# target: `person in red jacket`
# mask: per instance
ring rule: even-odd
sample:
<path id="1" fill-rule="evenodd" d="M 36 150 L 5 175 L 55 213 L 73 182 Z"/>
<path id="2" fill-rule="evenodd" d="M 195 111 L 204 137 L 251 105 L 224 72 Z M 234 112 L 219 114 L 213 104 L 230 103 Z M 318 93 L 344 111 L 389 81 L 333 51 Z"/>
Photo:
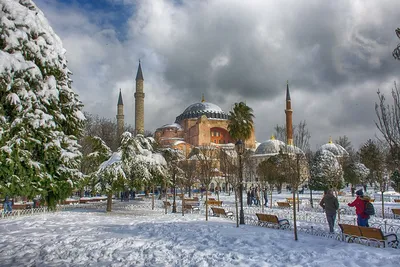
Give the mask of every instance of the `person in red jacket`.
<path id="1" fill-rule="evenodd" d="M 353 202 L 348 204 L 348 206 L 357 208 L 356 209 L 357 218 L 357 222 L 358 226 L 362 226 L 367 227 L 368 225 L 368 223 L 369 215 L 365 214 L 364 209 L 365 211 L 365 202 L 363 198 L 363 192 L 361 189 L 356 192 L 357 197 L 356 198 Z"/>

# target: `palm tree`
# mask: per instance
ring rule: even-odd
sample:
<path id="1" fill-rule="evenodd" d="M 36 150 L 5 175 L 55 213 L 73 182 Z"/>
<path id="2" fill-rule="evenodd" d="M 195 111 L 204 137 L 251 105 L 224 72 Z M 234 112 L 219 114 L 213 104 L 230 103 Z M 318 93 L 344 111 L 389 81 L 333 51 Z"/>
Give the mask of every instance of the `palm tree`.
<path id="1" fill-rule="evenodd" d="M 253 130 L 253 117 L 254 119 L 253 109 L 248 106 L 243 102 L 235 103 L 232 111 L 229 112 L 230 120 L 228 127 L 228 131 L 231 137 L 237 141 L 240 140 L 245 141 L 250 138 Z"/>
<path id="2" fill-rule="evenodd" d="M 228 131 L 231 137 L 237 142 L 236 144 L 238 149 L 239 159 L 239 189 L 240 211 L 240 224 L 245 224 L 244 220 L 243 203 L 243 185 L 242 174 L 243 170 L 242 161 L 242 155 L 244 151 L 245 147 L 245 141 L 250 138 L 253 130 L 253 120 L 254 116 L 253 114 L 253 110 L 249 107 L 243 102 L 235 103 L 233 109 L 229 114 L 230 116 L 230 120 L 228 126 Z M 236 212 L 238 209 L 236 201 Z M 235 192 L 239 192 L 236 189 Z M 237 196 L 237 194 L 234 195 Z M 237 199 L 237 197 L 234 198 Z"/>

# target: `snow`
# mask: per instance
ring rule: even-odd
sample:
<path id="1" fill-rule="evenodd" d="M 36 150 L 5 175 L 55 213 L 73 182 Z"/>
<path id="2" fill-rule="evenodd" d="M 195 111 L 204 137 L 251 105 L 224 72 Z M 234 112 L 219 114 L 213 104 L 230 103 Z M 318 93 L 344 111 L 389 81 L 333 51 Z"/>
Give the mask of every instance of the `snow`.
<path id="1" fill-rule="evenodd" d="M 299 241 L 294 241 L 293 232 L 255 226 L 245 225 L 237 228 L 235 222 L 228 219 L 210 217 L 208 223 L 202 214 L 165 214 L 163 209 L 157 208 L 152 212 L 148 201 L 134 201 L 135 205 L 131 206 L 114 204 L 114 212 L 107 214 L 101 210 L 85 209 L 72 209 L 68 211 L 10 219 L 0 221 L 0 229 L 2 236 L 0 243 L 2 250 L 0 257 L 1 266 L 398 266 L 400 255 L 397 250 L 376 248 L 299 233 Z"/>
<path id="2" fill-rule="evenodd" d="M 329 151 L 335 155 L 337 157 L 349 156 L 348 155 L 348 153 L 341 145 L 330 142 L 328 143 L 323 145 L 319 148 L 317 152 L 320 152 L 325 150 Z"/>

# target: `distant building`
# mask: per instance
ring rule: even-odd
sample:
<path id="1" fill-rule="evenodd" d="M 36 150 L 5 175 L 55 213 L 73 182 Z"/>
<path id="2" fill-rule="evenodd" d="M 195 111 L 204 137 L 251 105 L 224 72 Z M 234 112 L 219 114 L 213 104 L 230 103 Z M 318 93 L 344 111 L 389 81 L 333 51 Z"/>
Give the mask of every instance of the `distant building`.
<path id="1" fill-rule="evenodd" d="M 212 103 L 205 101 L 203 97 L 201 102 L 195 103 L 187 107 L 181 114 L 177 116 L 174 123 L 161 126 L 155 132 L 155 137 L 162 146 L 175 148 L 177 149 L 190 151 L 194 147 L 206 145 L 214 145 L 222 147 L 230 145 L 232 147 L 235 142 L 228 133 L 229 115 L 223 111 L 220 107 Z M 254 127 L 250 137 L 246 142 L 246 148 L 255 149 L 255 142 Z"/>

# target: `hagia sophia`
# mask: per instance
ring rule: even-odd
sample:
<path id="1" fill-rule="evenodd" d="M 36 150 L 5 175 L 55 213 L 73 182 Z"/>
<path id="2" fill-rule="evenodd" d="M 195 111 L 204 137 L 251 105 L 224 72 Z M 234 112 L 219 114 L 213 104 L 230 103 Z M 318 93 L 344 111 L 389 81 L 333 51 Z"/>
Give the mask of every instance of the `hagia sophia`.
<path id="1" fill-rule="evenodd" d="M 190 105 L 180 114 L 176 117 L 174 122 L 163 125 L 155 130 L 154 137 L 162 147 L 177 149 L 183 151 L 185 155 L 189 154 L 192 148 L 205 145 L 211 145 L 222 148 L 234 150 L 234 145 L 236 141 L 232 139 L 228 132 L 229 114 L 221 109 L 218 105 L 205 101 L 204 94 L 201 101 Z M 254 166 L 267 159 L 272 156 L 279 154 L 283 148 L 290 153 L 296 154 L 303 153 L 300 149 L 294 146 L 293 137 L 293 122 L 292 117 L 293 113 L 289 87 L 287 82 L 286 91 L 286 104 L 285 108 L 286 126 L 286 142 L 274 138 L 274 136 L 267 140 L 261 143 L 257 142 L 255 136 L 255 129 L 254 125 L 250 138 L 245 142 L 246 148 L 254 152 L 251 158 L 255 162 Z M 142 69 L 140 61 L 139 62 L 136 78 L 135 107 L 135 134 L 144 133 L 144 81 Z M 120 90 L 117 107 L 117 136 L 120 137 L 124 129 L 124 119 L 122 95 Z M 322 146 L 337 151 L 344 151 L 343 147 L 334 143 L 330 140 L 328 143 Z M 257 181 L 257 177 L 249 179 L 245 179 L 247 183 L 253 183 Z M 213 182 L 219 185 L 221 181 L 216 180 Z M 221 172 L 219 176 L 224 176 Z"/>

